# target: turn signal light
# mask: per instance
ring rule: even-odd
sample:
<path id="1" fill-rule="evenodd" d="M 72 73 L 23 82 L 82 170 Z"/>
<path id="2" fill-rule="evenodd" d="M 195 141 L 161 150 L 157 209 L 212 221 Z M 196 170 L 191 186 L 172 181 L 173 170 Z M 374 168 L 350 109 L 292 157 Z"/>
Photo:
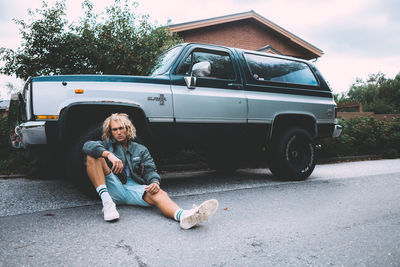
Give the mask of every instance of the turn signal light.
<path id="1" fill-rule="evenodd" d="M 57 120 L 58 118 L 58 116 L 56 115 L 37 115 L 36 118 L 38 120 Z"/>
<path id="2" fill-rule="evenodd" d="M 82 89 L 75 89 L 75 94 L 83 94 L 84 92 L 84 90 Z"/>

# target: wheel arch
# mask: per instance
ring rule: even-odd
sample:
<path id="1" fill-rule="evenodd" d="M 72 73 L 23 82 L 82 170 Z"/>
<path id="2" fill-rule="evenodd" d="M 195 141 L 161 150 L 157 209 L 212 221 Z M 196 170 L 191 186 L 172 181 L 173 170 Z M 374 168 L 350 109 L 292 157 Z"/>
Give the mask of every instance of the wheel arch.
<path id="1" fill-rule="evenodd" d="M 104 121 L 104 119 L 113 113 L 127 113 L 133 122 L 139 133 L 140 130 L 142 136 L 149 136 L 150 133 L 148 125 L 148 120 L 145 113 L 140 106 L 126 103 L 108 102 L 79 102 L 68 105 L 60 111 L 59 129 L 59 140 L 69 140 L 79 136 L 80 133 L 92 126 L 100 123 Z"/>
<path id="2" fill-rule="evenodd" d="M 275 116 L 272 122 L 269 138 L 271 141 L 275 135 L 284 130 L 293 127 L 297 127 L 302 128 L 308 131 L 313 138 L 317 137 L 318 133 L 317 123 L 315 117 L 309 114 L 302 114 L 288 113 L 283 114 L 279 114 Z"/>

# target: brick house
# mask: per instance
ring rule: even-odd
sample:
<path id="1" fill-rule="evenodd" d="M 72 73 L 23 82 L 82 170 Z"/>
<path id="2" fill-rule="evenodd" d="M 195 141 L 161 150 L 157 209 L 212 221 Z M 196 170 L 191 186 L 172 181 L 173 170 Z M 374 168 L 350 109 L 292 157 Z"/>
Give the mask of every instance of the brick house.
<path id="1" fill-rule="evenodd" d="M 292 56 L 309 60 L 317 58 L 322 56 L 323 51 L 265 18 L 253 11 L 246 12 L 207 19 L 177 24 L 169 25 L 170 31 L 177 34 L 187 42 L 196 42 L 221 45 L 259 51 Z"/>

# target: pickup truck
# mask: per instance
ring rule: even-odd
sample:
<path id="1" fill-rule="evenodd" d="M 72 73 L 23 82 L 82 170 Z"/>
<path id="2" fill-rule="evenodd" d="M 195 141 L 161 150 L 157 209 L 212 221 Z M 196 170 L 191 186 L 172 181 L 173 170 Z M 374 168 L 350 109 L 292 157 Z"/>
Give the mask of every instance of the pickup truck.
<path id="1" fill-rule="evenodd" d="M 300 59 L 234 48 L 195 43 L 185 43 L 173 47 L 157 58 L 149 76 L 95 75 L 65 75 L 33 77 L 27 80 L 22 91 L 13 95 L 10 107 L 11 137 L 14 147 L 23 148 L 34 146 L 59 146 L 61 154 L 66 154 L 67 169 L 75 178 L 84 173 L 81 147 L 86 140 L 100 138 L 102 121 L 112 113 L 123 112 L 129 115 L 137 129 L 137 135 L 156 157 L 166 151 L 175 151 L 180 148 L 199 147 L 206 151 L 211 165 L 217 168 L 234 168 L 242 161 L 256 155 L 266 154 L 265 160 L 273 174 L 284 179 L 299 180 L 308 178 L 315 166 L 315 145 L 319 138 L 340 136 L 342 127 L 337 124 L 336 107 L 331 90 L 321 74 L 311 62 Z"/>

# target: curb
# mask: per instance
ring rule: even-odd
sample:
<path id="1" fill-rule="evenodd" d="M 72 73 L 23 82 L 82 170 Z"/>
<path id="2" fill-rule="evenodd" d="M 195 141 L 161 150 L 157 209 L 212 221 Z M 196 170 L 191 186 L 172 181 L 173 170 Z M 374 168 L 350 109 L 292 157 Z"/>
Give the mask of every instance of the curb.
<path id="1" fill-rule="evenodd" d="M 341 157 L 323 158 L 317 159 L 316 163 L 319 164 L 327 164 L 334 163 L 347 162 L 367 160 L 374 160 L 381 159 L 384 157 L 381 155 L 361 155 L 359 156 L 347 156 Z M 197 164 L 193 163 L 191 164 L 186 164 L 166 165 L 162 165 L 158 168 L 161 172 L 184 171 L 200 170 L 209 169 L 208 165 L 204 163 L 201 163 Z M 258 167 L 259 168 L 266 168 L 266 166 L 262 167 Z"/>
<path id="2" fill-rule="evenodd" d="M 7 175 L 0 175 L 0 179 L 4 179 L 15 178 L 24 178 L 27 176 L 24 174 L 11 174 Z"/>
<path id="3" fill-rule="evenodd" d="M 383 157 L 383 155 L 362 155 L 358 156 L 347 156 L 341 157 L 325 158 L 317 159 L 317 164 L 326 164 L 344 162 L 360 161 L 367 160 L 373 160 L 382 159 Z"/>
<path id="4" fill-rule="evenodd" d="M 162 165 L 158 168 L 160 172 L 183 171 L 192 170 L 200 170 L 207 169 L 209 168 L 207 164 L 205 163 L 192 163 L 190 164 L 185 164 L 167 165 Z"/>
<path id="5" fill-rule="evenodd" d="M 160 173 L 178 172 L 191 171 L 206 170 L 210 169 L 208 165 L 204 163 L 193 163 L 189 164 L 185 164 L 167 165 L 162 165 L 158 168 Z M 317 164 L 327 164 L 345 162 L 350 162 L 368 160 L 375 160 L 384 158 L 382 155 L 362 155 L 360 156 L 349 156 L 339 157 L 325 158 L 321 158 L 317 160 Z M 24 174 L 11 174 L 9 175 L 0 175 L 0 179 L 21 178 L 25 178 L 28 176 Z M 268 167 L 264 166 L 263 169 Z"/>

